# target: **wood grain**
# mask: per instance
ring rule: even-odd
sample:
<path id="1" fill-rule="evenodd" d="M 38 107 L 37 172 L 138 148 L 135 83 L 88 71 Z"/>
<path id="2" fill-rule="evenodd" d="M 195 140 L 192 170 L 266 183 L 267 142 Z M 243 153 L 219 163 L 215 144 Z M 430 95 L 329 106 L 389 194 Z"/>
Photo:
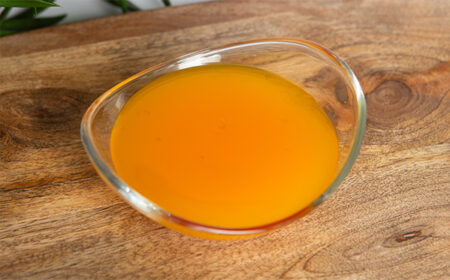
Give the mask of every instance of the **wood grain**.
<path id="1" fill-rule="evenodd" d="M 351 0 L 255 1 L 222 1 L 142 12 L 49 28 L 1 38 L 0 45 L 0 279 L 86 279 L 443 279 L 450 278 L 450 16 L 450 2 L 421 0 L 403 1 L 373 0 Z M 361 152 L 353 169 L 337 192 L 308 216 L 278 231 L 252 239 L 236 241 L 214 241 L 197 239 L 165 229 L 136 212 L 107 187 L 96 174 L 82 148 L 79 135 L 79 123 L 84 110 L 101 93 L 127 77 L 152 65 L 193 50 L 253 38 L 283 36 L 297 37 L 315 41 L 330 48 L 346 60 L 355 71 L 366 94 L 368 111 L 367 130 Z"/>

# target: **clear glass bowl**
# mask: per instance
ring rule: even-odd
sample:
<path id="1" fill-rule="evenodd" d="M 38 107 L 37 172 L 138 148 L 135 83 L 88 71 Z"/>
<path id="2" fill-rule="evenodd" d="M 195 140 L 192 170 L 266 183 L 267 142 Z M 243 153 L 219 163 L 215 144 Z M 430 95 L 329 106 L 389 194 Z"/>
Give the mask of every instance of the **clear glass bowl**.
<path id="1" fill-rule="evenodd" d="M 247 237 L 270 231 L 292 222 L 307 213 L 326 199 L 334 192 L 349 172 L 359 152 L 365 128 L 366 116 L 366 108 L 364 94 L 355 75 L 346 63 L 329 50 L 309 41 L 285 38 L 277 38 L 247 41 L 231 44 L 218 48 L 201 50 L 149 68 L 125 80 L 103 94 L 89 107 L 82 120 L 81 127 L 81 137 L 85 148 L 99 174 L 105 182 L 117 190 L 122 197 L 137 210 L 159 223 L 174 230 L 199 237 L 219 239 L 227 239 Z M 215 63 L 224 63 L 251 66 L 270 71 L 286 78 L 297 84 L 313 96 L 328 115 L 334 125 L 338 137 L 340 152 L 337 175 L 328 189 L 309 206 L 291 216 L 267 225 L 250 228 L 222 228 L 197 223 L 178 217 L 159 207 L 127 185 L 116 173 L 110 155 L 110 137 L 113 126 L 122 108 L 130 97 L 145 85 L 158 77 L 181 69 Z"/>

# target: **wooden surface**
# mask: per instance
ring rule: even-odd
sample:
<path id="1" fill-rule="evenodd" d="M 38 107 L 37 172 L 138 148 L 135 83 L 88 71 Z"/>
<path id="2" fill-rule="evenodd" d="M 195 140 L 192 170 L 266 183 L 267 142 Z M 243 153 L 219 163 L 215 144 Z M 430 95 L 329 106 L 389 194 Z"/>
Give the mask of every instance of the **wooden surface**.
<path id="1" fill-rule="evenodd" d="M 364 0 L 241 1 L 236 0 L 160 9 L 66 25 L 0 38 L 0 279 L 103 279 L 414 279 L 450 279 L 450 274 L 450 32 L 450 1 L 446 0 Z M 80 118 L 87 107 L 98 95 L 129 76 L 159 62 L 194 50 L 252 38 L 283 36 L 298 37 L 315 41 L 328 47 L 346 60 L 359 77 L 367 99 L 368 115 L 367 130 L 360 155 L 350 174 L 335 194 L 308 216 L 278 231 L 252 239 L 236 241 L 209 241 L 182 235 L 162 227 L 136 212 L 102 182 L 93 169 L 81 145 L 79 134 Z"/>

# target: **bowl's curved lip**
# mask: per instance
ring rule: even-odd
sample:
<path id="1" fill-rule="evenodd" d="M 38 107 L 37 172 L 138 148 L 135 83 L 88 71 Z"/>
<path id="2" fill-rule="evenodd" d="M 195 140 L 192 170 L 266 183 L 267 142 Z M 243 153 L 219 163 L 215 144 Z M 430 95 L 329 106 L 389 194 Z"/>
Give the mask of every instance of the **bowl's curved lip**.
<path id="1" fill-rule="evenodd" d="M 82 119 L 80 132 L 83 145 L 100 176 L 117 190 L 132 206 L 145 215 L 154 217 L 155 211 L 163 220 L 194 230 L 209 233 L 225 235 L 242 235 L 255 234 L 275 229 L 293 221 L 307 213 L 313 207 L 318 205 L 331 195 L 337 188 L 349 172 L 356 159 L 362 143 L 366 122 L 366 106 L 364 94 L 356 76 L 348 65 L 341 59 L 331 51 L 313 42 L 305 40 L 290 38 L 267 38 L 239 42 L 216 48 L 205 49 L 178 57 L 174 59 L 154 66 L 140 72 L 123 81 L 104 93 L 93 102 L 87 110 Z M 210 55 L 232 49 L 257 45 L 262 44 L 277 44 L 294 45 L 314 49 L 329 59 L 342 70 L 346 75 L 348 80 L 352 86 L 357 100 L 357 123 L 350 152 L 341 170 L 332 183 L 322 195 L 309 206 L 290 216 L 276 222 L 256 227 L 246 228 L 225 228 L 196 223 L 172 214 L 156 205 L 142 196 L 126 184 L 108 165 L 103 159 L 97 150 L 92 140 L 91 127 L 91 121 L 97 112 L 100 104 L 113 95 L 122 87 L 146 74 L 173 64 L 187 58 L 202 54 L 206 54 Z"/>

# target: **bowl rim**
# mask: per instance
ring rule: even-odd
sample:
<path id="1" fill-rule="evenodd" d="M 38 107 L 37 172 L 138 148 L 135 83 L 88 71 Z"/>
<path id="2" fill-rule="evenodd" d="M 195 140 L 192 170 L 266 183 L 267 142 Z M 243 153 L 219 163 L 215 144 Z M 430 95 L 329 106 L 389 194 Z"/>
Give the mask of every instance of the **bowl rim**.
<path id="1" fill-rule="evenodd" d="M 174 229 L 181 227 L 192 231 L 218 235 L 253 235 L 273 230 L 296 220 L 327 199 L 338 187 L 350 171 L 355 162 L 361 146 L 366 126 L 366 105 L 364 93 L 355 74 L 345 61 L 340 58 L 330 50 L 312 41 L 292 38 L 266 38 L 242 41 L 225 45 L 220 47 L 208 48 L 186 54 L 165 62 L 150 67 L 126 79 L 99 96 L 89 107 L 82 118 L 80 132 L 83 145 L 100 177 L 117 191 L 135 209 L 159 223 Z M 258 45 L 269 45 L 271 44 L 293 45 L 312 49 L 330 61 L 343 72 L 356 97 L 357 108 L 356 117 L 356 127 L 352 140 L 351 149 L 340 171 L 326 190 L 314 201 L 310 205 L 294 214 L 283 219 L 267 224 L 255 227 L 245 228 L 229 228 L 213 226 L 194 222 L 177 216 L 151 202 L 126 184 L 109 166 L 102 157 L 95 146 L 92 135 L 92 122 L 102 103 L 116 94 L 118 90 L 139 78 L 154 71 L 176 64 L 184 59 L 191 58 L 197 55 L 211 55 L 233 49 Z"/>

